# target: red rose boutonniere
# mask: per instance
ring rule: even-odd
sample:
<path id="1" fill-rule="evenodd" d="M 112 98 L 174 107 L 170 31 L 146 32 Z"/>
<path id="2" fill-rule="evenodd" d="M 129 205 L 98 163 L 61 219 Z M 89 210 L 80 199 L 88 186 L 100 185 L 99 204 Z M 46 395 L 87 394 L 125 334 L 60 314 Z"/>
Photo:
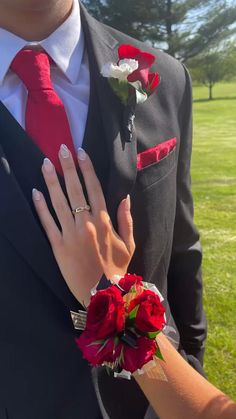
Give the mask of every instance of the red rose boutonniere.
<path id="1" fill-rule="evenodd" d="M 156 59 L 154 55 L 143 51 L 131 45 L 121 45 L 118 50 L 118 59 L 117 63 L 108 63 L 103 66 L 101 73 L 103 76 L 108 78 L 110 85 L 121 100 L 124 105 L 128 104 L 131 98 L 135 95 L 136 103 L 143 103 L 156 89 L 159 83 L 159 76 L 157 72 L 152 73 L 150 70 Z"/>
<path id="2" fill-rule="evenodd" d="M 142 277 L 134 275 L 127 274 L 123 277 L 119 278 L 108 288 L 104 290 L 98 291 L 92 296 L 90 304 L 87 310 L 86 324 L 83 332 L 77 340 L 77 345 L 81 350 L 85 359 L 94 366 L 103 365 L 112 370 L 116 376 L 121 374 L 128 378 L 136 371 L 142 369 L 145 364 L 158 358 L 163 360 L 156 338 L 165 326 L 166 321 L 165 316 L 165 309 L 162 303 L 163 298 L 154 285 L 143 282 Z"/>

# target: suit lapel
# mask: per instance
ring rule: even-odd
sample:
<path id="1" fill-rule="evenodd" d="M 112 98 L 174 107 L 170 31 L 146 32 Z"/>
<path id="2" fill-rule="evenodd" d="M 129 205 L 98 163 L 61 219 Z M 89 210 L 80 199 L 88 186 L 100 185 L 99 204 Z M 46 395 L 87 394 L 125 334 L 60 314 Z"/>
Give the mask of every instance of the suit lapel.
<path id="1" fill-rule="evenodd" d="M 136 142 L 135 138 L 130 142 L 126 140 L 125 130 L 127 129 L 125 120 L 129 112 L 119 99 L 113 92 L 105 78 L 100 75 L 100 70 L 104 64 L 111 61 L 116 63 L 117 59 L 117 49 L 119 44 L 117 40 L 111 36 L 107 30 L 87 13 L 86 9 L 81 4 L 81 17 L 89 58 L 91 73 L 91 77 L 95 77 L 99 105 L 101 113 L 107 145 L 108 157 L 110 166 L 110 170 L 106 200 L 110 216 L 115 224 L 117 207 L 120 202 L 131 191 L 134 184 L 137 172 L 136 166 L 137 152 Z"/>
<path id="2" fill-rule="evenodd" d="M 24 259 L 32 269 L 68 307 L 75 309 L 78 305 L 74 298 L 67 287 L 61 275 L 56 263 L 50 246 L 34 211 L 31 196 L 31 191 L 34 186 L 39 189 L 47 196 L 46 187 L 41 174 L 41 167 L 44 156 L 41 152 L 28 137 L 25 132 L 1 103 L 0 108 L 0 179 L 0 231 L 12 244 L 16 250 Z M 18 184 L 24 184 L 24 194 Z"/>
<path id="3" fill-rule="evenodd" d="M 97 90 L 95 78 L 92 74 L 90 80 L 90 94 L 88 114 L 85 132 L 82 146 L 86 151 L 90 157 L 93 163 L 96 174 L 98 177 L 102 186 L 105 197 L 107 197 L 107 190 L 109 175 L 109 163 L 107 149 L 107 143 L 105 139 L 104 128 L 101 115 L 100 108 L 98 100 Z"/>

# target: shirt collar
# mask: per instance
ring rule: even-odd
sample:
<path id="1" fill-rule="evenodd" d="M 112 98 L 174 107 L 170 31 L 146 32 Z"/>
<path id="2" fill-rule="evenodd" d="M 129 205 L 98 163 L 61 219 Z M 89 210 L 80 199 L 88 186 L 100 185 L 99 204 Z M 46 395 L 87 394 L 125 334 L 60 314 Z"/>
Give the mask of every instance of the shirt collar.
<path id="1" fill-rule="evenodd" d="M 26 41 L 7 31 L 1 28 L 0 29 L 0 45 L 1 45 L 0 49 L 4 49 L 1 53 L 0 72 L 0 85 L 2 84 L 10 66 L 12 61 L 18 52 L 26 45 Z"/>
<path id="2" fill-rule="evenodd" d="M 72 11 L 68 18 L 47 38 L 38 42 L 28 42 L 12 33 L 0 28 L 0 44 L 4 49 L 1 59 L 0 70 L 0 85 L 2 84 L 13 59 L 22 48 L 35 45 L 40 46 L 47 52 L 56 64 L 66 76 L 72 84 L 77 80 L 83 56 L 84 48 L 84 38 L 81 28 L 80 9 L 78 0 L 74 0 Z"/>

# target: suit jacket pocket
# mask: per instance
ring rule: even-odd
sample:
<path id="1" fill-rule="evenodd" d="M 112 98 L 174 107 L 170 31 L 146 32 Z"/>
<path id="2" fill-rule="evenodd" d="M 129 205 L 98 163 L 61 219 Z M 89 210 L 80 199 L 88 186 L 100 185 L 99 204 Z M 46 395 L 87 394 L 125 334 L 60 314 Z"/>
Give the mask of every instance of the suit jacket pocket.
<path id="1" fill-rule="evenodd" d="M 142 189 L 144 189 L 150 186 L 163 178 L 169 174 L 174 167 L 175 166 L 176 158 L 176 148 L 174 148 L 167 156 L 158 162 L 152 164 L 138 171 L 137 176 L 137 186 L 138 186 Z"/>
<path id="2" fill-rule="evenodd" d="M 176 146 L 177 141 L 176 137 L 173 137 L 173 138 L 158 144 L 155 146 L 145 150 L 137 155 L 137 170 L 141 170 L 150 165 L 158 162 L 167 157 Z"/>

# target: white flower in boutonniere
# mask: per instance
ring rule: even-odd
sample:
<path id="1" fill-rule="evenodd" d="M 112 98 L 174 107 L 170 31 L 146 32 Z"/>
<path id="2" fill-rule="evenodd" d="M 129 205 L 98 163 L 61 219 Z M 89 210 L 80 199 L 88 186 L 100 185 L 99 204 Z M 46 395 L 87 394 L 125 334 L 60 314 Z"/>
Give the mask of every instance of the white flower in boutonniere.
<path id="1" fill-rule="evenodd" d="M 114 63 L 106 63 L 102 69 L 102 74 L 104 77 L 117 79 L 121 82 L 127 82 L 127 77 L 131 74 L 136 70 L 138 69 L 138 61 L 137 61 L 133 59 L 124 59 L 119 61 L 118 65 L 112 64 Z"/>
<path id="2" fill-rule="evenodd" d="M 118 50 L 118 54 L 119 58 L 117 63 L 106 63 L 101 70 L 101 74 L 108 79 L 111 86 L 114 91 L 126 106 L 134 94 L 136 98 L 136 103 L 143 103 L 155 90 L 159 83 L 159 77 L 158 73 L 151 73 L 150 70 L 155 61 L 155 55 L 142 51 L 137 48 L 130 45 L 121 45 Z"/>

